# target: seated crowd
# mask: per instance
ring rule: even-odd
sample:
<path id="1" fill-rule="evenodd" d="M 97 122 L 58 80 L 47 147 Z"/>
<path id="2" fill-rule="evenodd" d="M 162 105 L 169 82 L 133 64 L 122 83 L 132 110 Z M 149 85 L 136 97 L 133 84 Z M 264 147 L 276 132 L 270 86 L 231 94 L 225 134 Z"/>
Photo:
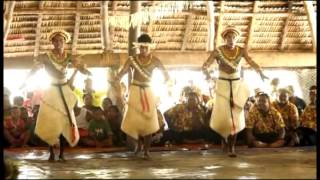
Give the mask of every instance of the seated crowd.
<path id="1" fill-rule="evenodd" d="M 244 108 L 245 112 L 246 128 L 238 134 L 238 144 L 246 144 L 250 147 L 256 147 L 261 148 L 268 147 L 299 146 L 316 145 L 316 100 L 317 86 L 311 86 L 309 90 L 309 96 L 310 102 L 308 105 L 300 98 L 294 95 L 292 87 L 277 89 L 277 96 L 273 101 L 268 93 L 263 92 L 258 89 L 255 92 L 255 96 L 249 98 Z M 213 104 L 214 100 L 200 94 L 191 87 L 183 88 L 182 96 L 180 102 L 167 110 L 163 113 L 158 109 L 158 115 L 160 130 L 153 135 L 153 144 L 159 146 L 170 144 L 194 143 L 199 144 L 221 144 L 221 137 L 209 127 L 209 123 L 211 114 L 212 107 L 219 104 Z M 126 135 L 121 131 L 122 111 L 114 104 L 110 98 L 106 97 L 101 101 L 101 105 L 98 106 L 92 93 L 83 93 L 81 99 L 84 105 L 82 107 L 76 106 L 74 110 L 80 137 L 78 146 L 85 147 L 124 147 L 128 143 Z M 32 93 L 28 93 L 26 99 L 20 96 L 14 97 L 12 106 L 9 99 L 10 95 L 8 93 L 4 95 L 4 118 L 3 122 L 5 142 L 4 143 L 5 147 L 48 146 L 34 133 L 39 106 L 39 104 L 31 104 Z"/>

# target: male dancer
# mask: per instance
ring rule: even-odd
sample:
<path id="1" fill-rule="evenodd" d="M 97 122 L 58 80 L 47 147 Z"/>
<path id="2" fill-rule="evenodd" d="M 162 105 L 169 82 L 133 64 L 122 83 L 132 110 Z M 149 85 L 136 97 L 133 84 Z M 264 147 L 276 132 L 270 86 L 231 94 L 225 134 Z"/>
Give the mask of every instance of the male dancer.
<path id="1" fill-rule="evenodd" d="M 54 30 L 49 35 L 49 39 L 55 48 L 47 52 L 45 56 L 39 58 L 26 78 L 26 80 L 42 67 L 44 67 L 51 79 L 51 86 L 45 90 L 44 95 L 41 100 L 40 106 L 35 129 L 35 133 L 44 141 L 49 144 L 49 153 L 50 151 L 49 161 L 54 161 L 55 157 L 53 149 L 53 145 L 57 143 L 60 139 L 60 150 L 59 161 L 65 161 L 63 153 L 65 140 L 72 146 L 76 145 L 79 139 L 79 135 L 73 110 L 77 99 L 70 86 L 66 76 L 68 63 L 70 63 L 83 74 L 90 74 L 83 64 L 80 63 L 68 53 L 64 50 L 64 44 L 70 40 L 70 34 L 63 30 Z"/>
<path id="2" fill-rule="evenodd" d="M 121 125 L 121 130 L 134 139 L 139 142 L 135 150 L 135 156 L 140 152 L 143 146 L 144 152 L 144 157 L 149 159 L 149 146 L 150 148 L 152 134 L 159 130 L 159 126 L 156 107 L 155 98 L 151 89 L 150 85 L 152 73 L 155 68 L 159 68 L 162 72 L 165 77 L 165 81 L 169 81 L 169 75 L 165 68 L 158 58 L 154 56 L 150 53 L 150 49 L 153 44 L 150 36 L 146 34 L 142 34 L 138 39 L 138 43 L 134 43 L 135 47 L 139 47 L 140 53 L 139 55 L 129 57 L 124 66 L 116 76 L 114 80 L 120 80 L 123 75 L 129 71 L 130 67 L 134 68 L 133 69 L 133 78 L 130 85 L 129 89 L 128 106 L 124 114 L 124 118 Z"/>
<path id="3" fill-rule="evenodd" d="M 236 157 L 234 145 L 236 141 L 236 134 L 240 131 L 245 128 L 245 123 L 243 107 L 249 95 L 249 91 L 247 86 L 240 78 L 241 61 L 242 57 L 246 60 L 248 64 L 258 72 L 263 80 L 267 78 L 263 73 L 260 67 L 249 56 L 246 50 L 236 45 L 236 41 L 240 34 L 240 31 L 233 26 L 228 26 L 221 34 L 226 43 L 226 44 L 219 47 L 213 51 L 202 67 L 204 73 L 209 80 L 211 78 L 207 68 L 216 60 L 218 64 L 219 76 L 218 80 L 216 82 L 216 88 L 215 92 L 216 94 L 215 105 L 212 112 L 210 123 L 210 127 L 223 137 L 222 143 L 224 151 L 228 151 L 230 157 Z"/>

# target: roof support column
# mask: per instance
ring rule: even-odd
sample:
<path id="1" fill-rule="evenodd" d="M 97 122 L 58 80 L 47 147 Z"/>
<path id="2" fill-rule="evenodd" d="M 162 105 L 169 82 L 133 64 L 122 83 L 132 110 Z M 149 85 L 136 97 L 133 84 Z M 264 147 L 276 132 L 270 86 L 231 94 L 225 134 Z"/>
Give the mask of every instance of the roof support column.
<path id="1" fill-rule="evenodd" d="M 6 11 L 4 15 L 5 21 L 6 19 L 4 26 L 4 44 L 5 44 L 7 37 L 9 33 L 10 27 L 13 17 L 13 13 L 16 1 L 15 3 L 15 1 L 11 1 L 7 4 L 8 6 L 6 7 Z"/>
<path id="2" fill-rule="evenodd" d="M 303 1 L 304 5 L 305 8 L 307 13 L 309 25 L 311 30 L 312 43 L 313 47 L 313 52 L 316 52 L 317 40 L 317 33 L 316 29 L 317 29 L 316 21 L 316 17 L 315 12 L 313 5 L 313 1 Z"/>

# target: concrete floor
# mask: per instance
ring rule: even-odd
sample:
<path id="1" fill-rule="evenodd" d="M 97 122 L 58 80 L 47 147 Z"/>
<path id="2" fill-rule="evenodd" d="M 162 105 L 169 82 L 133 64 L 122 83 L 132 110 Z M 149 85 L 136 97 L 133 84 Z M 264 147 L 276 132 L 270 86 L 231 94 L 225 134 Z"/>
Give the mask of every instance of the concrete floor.
<path id="1" fill-rule="evenodd" d="M 20 172 L 19 179 L 85 179 L 89 178 L 100 179 L 115 179 L 120 178 L 124 179 L 128 178 L 141 179 L 146 178 L 150 179 L 157 178 L 194 178 L 199 179 L 203 178 L 210 179 L 214 178 L 243 179 L 271 179 L 275 178 L 288 179 L 316 179 L 316 147 L 283 148 L 275 149 L 249 149 L 246 147 L 237 147 L 238 158 L 230 158 L 217 147 L 213 147 L 208 150 L 188 150 L 184 148 L 173 151 L 159 151 L 151 153 L 153 159 L 147 160 L 132 157 L 132 152 L 124 152 L 124 148 L 121 152 L 109 152 L 105 149 L 67 149 L 65 155 L 67 162 L 63 163 L 59 162 L 47 163 L 48 153 L 45 149 L 36 150 L 31 148 L 22 150 L 10 149 L 5 149 L 5 155 L 17 159 L 20 165 Z"/>

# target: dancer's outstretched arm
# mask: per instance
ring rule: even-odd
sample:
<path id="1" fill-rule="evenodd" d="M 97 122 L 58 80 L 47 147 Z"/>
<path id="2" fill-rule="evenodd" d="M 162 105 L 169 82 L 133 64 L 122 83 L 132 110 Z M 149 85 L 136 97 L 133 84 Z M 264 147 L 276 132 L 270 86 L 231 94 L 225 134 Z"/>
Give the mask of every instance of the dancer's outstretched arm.
<path id="1" fill-rule="evenodd" d="M 249 55 L 246 49 L 244 49 L 243 52 L 243 56 L 244 58 L 251 67 L 254 68 L 257 73 L 259 73 L 259 76 L 260 74 L 262 80 L 264 81 L 264 79 L 270 79 L 266 76 L 265 76 L 260 66 L 254 61 L 252 59 Z"/>
<path id="2" fill-rule="evenodd" d="M 208 70 L 208 69 L 212 63 L 214 63 L 215 60 L 217 55 L 217 51 L 216 50 L 212 52 L 208 58 L 204 63 L 202 67 L 202 70 L 206 77 L 206 81 L 207 80 L 211 79 L 210 74 Z"/>

